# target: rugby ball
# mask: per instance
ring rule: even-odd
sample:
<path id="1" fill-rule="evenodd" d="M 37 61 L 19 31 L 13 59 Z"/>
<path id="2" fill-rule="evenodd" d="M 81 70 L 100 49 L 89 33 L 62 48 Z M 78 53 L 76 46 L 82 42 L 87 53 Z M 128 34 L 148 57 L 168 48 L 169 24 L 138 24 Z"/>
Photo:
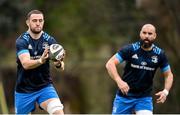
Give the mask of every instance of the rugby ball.
<path id="1" fill-rule="evenodd" d="M 63 57 L 65 52 L 63 46 L 59 44 L 51 44 L 49 48 L 49 53 L 50 59 L 54 61 L 61 60 Z"/>

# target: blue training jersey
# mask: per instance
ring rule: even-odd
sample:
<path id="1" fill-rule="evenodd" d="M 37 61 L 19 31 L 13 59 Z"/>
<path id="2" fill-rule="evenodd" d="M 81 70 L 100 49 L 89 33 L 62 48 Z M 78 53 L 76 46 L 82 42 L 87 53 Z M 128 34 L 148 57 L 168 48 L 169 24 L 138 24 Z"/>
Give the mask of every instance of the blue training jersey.
<path id="1" fill-rule="evenodd" d="M 43 53 L 45 48 L 50 46 L 51 44 L 56 43 L 57 43 L 55 39 L 49 35 L 47 33 L 43 32 L 40 38 L 36 40 L 31 38 L 30 34 L 28 32 L 24 32 L 16 41 L 16 53 L 17 71 L 17 75 L 16 88 L 16 92 L 23 93 L 27 93 L 37 91 L 43 88 L 52 83 L 52 79 L 50 76 L 49 64 L 49 60 L 48 60 L 43 64 L 36 68 L 27 70 L 24 69 L 18 57 L 20 55 L 24 53 L 29 53 L 31 59 L 39 59 Z"/>
<path id="2" fill-rule="evenodd" d="M 126 63 L 123 75 L 122 74 L 122 79 L 129 85 L 130 89 L 127 96 L 132 97 L 138 97 L 151 96 L 151 94 L 153 82 L 154 75 L 158 67 L 159 68 L 160 66 L 161 72 L 165 72 L 170 69 L 167 59 L 163 50 L 153 44 L 153 47 L 151 51 L 146 51 L 141 48 L 140 43 L 141 42 L 135 42 L 137 43 L 130 44 L 125 46 L 116 53 L 116 57 L 117 57 L 120 63 L 122 63 L 124 60 Z M 124 96 L 120 90 L 118 90 L 117 93 L 119 95 Z"/>

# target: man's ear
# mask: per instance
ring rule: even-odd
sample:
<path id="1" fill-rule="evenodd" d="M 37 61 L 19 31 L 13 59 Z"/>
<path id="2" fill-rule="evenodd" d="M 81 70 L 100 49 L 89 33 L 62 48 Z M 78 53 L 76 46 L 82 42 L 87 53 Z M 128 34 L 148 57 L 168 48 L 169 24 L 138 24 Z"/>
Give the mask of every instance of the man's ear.
<path id="1" fill-rule="evenodd" d="M 156 32 L 154 35 L 154 38 L 155 40 L 157 36 Z"/>
<path id="2" fill-rule="evenodd" d="M 142 35 L 142 29 L 139 33 L 140 38 Z"/>
<path id="3" fill-rule="evenodd" d="M 29 20 L 26 20 L 26 25 L 29 26 Z"/>

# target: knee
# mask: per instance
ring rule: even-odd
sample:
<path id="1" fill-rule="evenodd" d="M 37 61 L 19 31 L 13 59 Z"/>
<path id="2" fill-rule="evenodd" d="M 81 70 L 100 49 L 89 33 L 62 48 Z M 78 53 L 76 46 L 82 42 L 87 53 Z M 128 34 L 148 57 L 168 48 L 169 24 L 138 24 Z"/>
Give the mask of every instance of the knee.
<path id="1" fill-rule="evenodd" d="M 152 111 L 148 110 L 138 110 L 140 111 L 136 111 L 136 115 L 153 115 Z"/>
<path id="2" fill-rule="evenodd" d="M 47 106 L 47 112 L 50 114 L 63 114 L 63 110 L 64 106 L 63 105 L 59 99 L 55 99 L 51 101 L 50 101 Z"/>

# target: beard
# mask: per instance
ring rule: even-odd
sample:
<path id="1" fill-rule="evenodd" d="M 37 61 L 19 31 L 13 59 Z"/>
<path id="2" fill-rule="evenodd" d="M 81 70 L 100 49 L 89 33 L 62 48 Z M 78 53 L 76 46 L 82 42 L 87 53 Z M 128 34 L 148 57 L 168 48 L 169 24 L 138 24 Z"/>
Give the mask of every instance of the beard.
<path id="1" fill-rule="evenodd" d="M 140 40 L 141 46 L 145 48 L 150 48 L 152 45 L 154 41 L 151 41 L 147 39 L 143 39 L 145 40 Z"/>
<path id="2" fill-rule="evenodd" d="M 41 30 L 37 30 L 30 28 L 31 32 L 34 34 L 38 34 L 43 30 L 39 29 Z"/>

